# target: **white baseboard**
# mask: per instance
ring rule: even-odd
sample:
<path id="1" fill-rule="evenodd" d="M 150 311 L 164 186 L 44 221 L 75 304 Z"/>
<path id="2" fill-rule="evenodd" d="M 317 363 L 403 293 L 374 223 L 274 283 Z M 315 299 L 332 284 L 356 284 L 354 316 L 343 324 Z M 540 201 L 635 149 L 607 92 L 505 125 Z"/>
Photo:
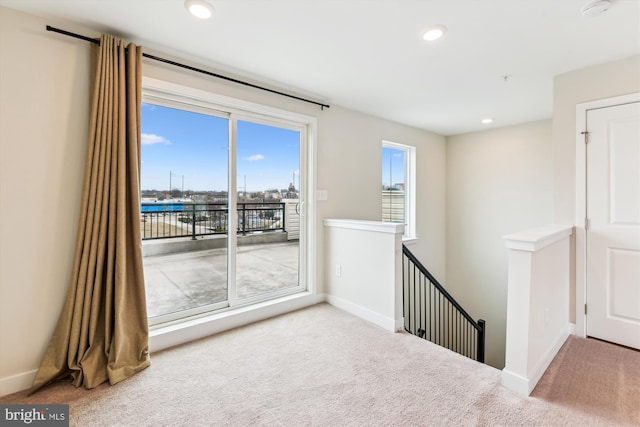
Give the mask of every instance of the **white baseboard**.
<path id="1" fill-rule="evenodd" d="M 516 374 L 504 368 L 502 371 L 502 385 L 520 394 L 528 396 L 530 393 L 529 388 L 530 380 L 526 378 Z"/>
<path id="2" fill-rule="evenodd" d="M 0 396 L 14 393 L 28 389 L 32 387 L 35 378 L 37 373 L 37 368 L 36 370 L 28 371 L 23 373 L 0 379 Z"/>
<path id="3" fill-rule="evenodd" d="M 402 319 L 398 319 L 398 320 L 384 316 L 378 313 L 341 298 L 328 294 L 326 296 L 326 302 L 334 306 L 354 315 L 377 325 L 388 331 L 395 332 L 403 328 L 404 323 Z"/>
<path id="4" fill-rule="evenodd" d="M 567 324 L 564 330 L 562 330 L 550 349 L 540 360 L 529 377 L 524 377 L 509 370 L 505 367 L 502 372 L 502 384 L 506 387 L 526 396 L 530 395 L 568 337 L 571 330 L 571 324 Z"/>
<path id="5" fill-rule="evenodd" d="M 540 361 L 534 370 L 530 380 L 528 394 L 531 393 L 547 369 L 570 334 L 570 324 L 567 325 L 554 342 L 553 345 Z"/>

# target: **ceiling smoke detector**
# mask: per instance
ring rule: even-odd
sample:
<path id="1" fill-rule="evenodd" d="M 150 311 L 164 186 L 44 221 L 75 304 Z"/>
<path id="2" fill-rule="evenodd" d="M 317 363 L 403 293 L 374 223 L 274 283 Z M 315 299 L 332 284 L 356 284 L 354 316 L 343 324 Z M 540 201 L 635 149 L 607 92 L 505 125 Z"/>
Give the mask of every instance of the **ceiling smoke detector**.
<path id="1" fill-rule="evenodd" d="M 608 0 L 596 0 L 594 1 L 590 1 L 582 7 L 581 12 L 583 17 L 590 18 L 598 16 L 606 12 L 611 6 L 611 2 Z"/>

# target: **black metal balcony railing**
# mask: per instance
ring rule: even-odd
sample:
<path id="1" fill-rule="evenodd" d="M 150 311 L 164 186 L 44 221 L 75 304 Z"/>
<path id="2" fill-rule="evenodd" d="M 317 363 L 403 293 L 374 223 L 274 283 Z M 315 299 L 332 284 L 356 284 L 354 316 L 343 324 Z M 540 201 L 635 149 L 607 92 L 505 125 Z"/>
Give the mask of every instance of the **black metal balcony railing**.
<path id="1" fill-rule="evenodd" d="M 141 203 L 141 230 L 142 240 L 190 237 L 195 240 L 197 236 L 224 234 L 228 233 L 228 205 L 224 203 L 154 203 Z M 285 229 L 285 203 L 238 203 L 238 216 L 237 231 L 243 235 L 258 231 L 273 231 Z"/>

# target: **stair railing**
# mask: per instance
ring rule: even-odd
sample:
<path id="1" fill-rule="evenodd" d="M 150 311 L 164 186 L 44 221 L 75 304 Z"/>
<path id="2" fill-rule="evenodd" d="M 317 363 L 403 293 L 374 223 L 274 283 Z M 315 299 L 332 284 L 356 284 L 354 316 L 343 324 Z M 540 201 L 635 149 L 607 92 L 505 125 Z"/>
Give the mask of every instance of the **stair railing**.
<path id="1" fill-rule="evenodd" d="M 482 363 L 485 359 L 485 321 L 480 319 L 476 322 L 445 289 L 410 251 L 407 247 L 403 244 L 403 302 L 404 326 L 406 331 L 441 346 Z"/>

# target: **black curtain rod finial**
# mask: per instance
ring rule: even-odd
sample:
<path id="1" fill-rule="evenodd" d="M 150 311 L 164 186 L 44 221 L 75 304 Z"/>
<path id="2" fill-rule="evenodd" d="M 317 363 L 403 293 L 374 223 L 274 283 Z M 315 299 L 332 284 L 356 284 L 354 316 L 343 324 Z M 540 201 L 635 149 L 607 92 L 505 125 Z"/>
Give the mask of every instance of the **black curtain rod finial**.
<path id="1" fill-rule="evenodd" d="M 261 90 L 312 104 L 320 106 L 322 111 L 326 108 L 330 108 L 330 106 L 326 104 L 289 94 L 264 87 L 215 73 L 160 57 L 144 53 L 143 52 L 143 57 L 176 66 L 185 69 L 203 74 L 235 83 Z M 45 30 L 49 31 L 84 40 L 96 44 L 100 45 L 100 40 L 84 36 L 47 25 Z"/>
<path id="2" fill-rule="evenodd" d="M 64 30 L 53 27 L 47 24 L 46 29 L 48 31 L 55 32 L 61 34 L 80 39 L 99 45 L 100 45 L 100 40 L 84 36 Z"/>

